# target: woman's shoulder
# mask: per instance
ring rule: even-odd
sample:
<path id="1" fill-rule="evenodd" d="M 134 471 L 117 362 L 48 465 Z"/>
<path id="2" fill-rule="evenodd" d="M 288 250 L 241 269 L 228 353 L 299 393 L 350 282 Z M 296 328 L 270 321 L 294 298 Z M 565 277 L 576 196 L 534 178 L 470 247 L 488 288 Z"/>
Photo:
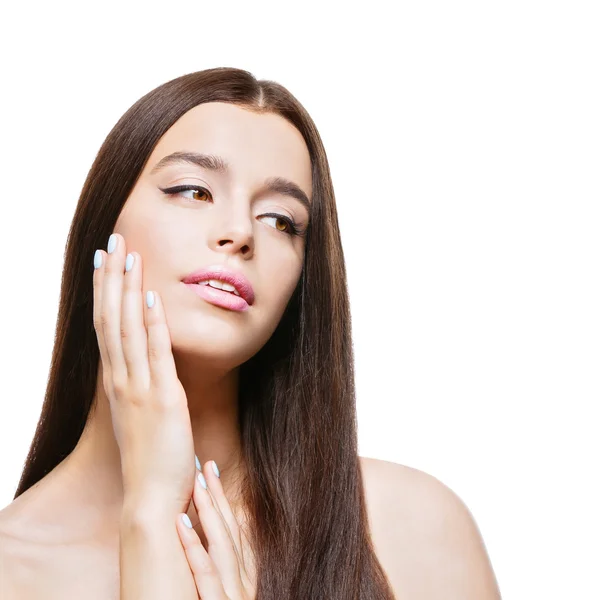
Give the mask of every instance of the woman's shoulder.
<path id="1" fill-rule="evenodd" d="M 371 515 L 377 521 L 376 525 L 383 525 L 381 521 L 388 521 L 384 526 L 389 527 L 389 517 L 393 517 L 396 521 L 400 519 L 411 520 L 401 522 L 401 525 L 410 526 L 416 516 L 420 515 L 436 521 L 443 518 L 441 511 L 459 507 L 468 510 L 462 500 L 450 487 L 434 476 L 416 468 L 394 462 L 367 457 L 359 457 L 365 490 L 366 499 Z"/>
<path id="2" fill-rule="evenodd" d="M 40 503 L 45 500 L 36 487 L 31 493 L 29 489 L 0 511 L 0 599 L 5 600 L 24 600 L 42 598 L 52 600 L 69 597 L 102 598 L 118 598 L 118 580 L 115 576 L 115 567 L 101 547 L 84 541 L 78 542 L 69 540 L 66 544 L 64 537 L 66 528 L 58 522 L 53 524 L 51 519 L 44 518 L 40 510 Z"/>
<path id="3" fill-rule="evenodd" d="M 472 514 L 461 498 L 448 486 L 432 475 L 415 468 L 388 461 L 365 457 L 360 457 L 368 516 L 374 549 L 398 599 L 417 597 L 423 598 L 454 597 L 490 599 L 500 598 L 496 580 L 481 536 Z M 429 595 L 423 595 L 425 589 L 431 590 Z M 457 573 L 462 573 L 464 577 L 456 577 Z"/>
<path id="4" fill-rule="evenodd" d="M 384 534 L 402 530 L 404 540 L 410 532 L 414 532 L 415 518 L 436 498 L 453 493 L 448 487 L 432 475 L 413 467 L 389 461 L 368 457 L 359 457 L 369 520 L 375 540 L 384 551 L 390 536 Z"/>
<path id="5" fill-rule="evenodd" d="M 411 492 L 418 495 L 429 491 L 442 491 L 447 493 L 455 494 L 450 488 L 434 476 L 416 468 L 390 461 L 369 457 L 359 456 L 360 463 L 364 482 L 379 492 L 401 490 L 403 499 L 410 500 Z"/>
<path id="6" fill-rule="evenodd" d="M 18 498 L 0 510 L 0 598 L 8 600 L 20 598 L 27 600 L 31 595 L 24 591 L 23 586 L 18 583 L 30 578 L 34 578 L 35 566 L 31 560 L 31 545 L 27 543 L 27 534 L 19 532 L 19 526 L 27 527 L 27 522 L 22 520 L 21 503 Z"/>

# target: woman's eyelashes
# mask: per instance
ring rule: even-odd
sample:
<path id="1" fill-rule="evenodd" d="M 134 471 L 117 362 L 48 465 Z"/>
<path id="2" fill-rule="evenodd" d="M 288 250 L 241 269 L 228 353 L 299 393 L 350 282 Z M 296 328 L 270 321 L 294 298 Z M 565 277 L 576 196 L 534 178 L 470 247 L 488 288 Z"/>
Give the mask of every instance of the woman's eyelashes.
<path id="1" fill-rule="evenodd" d="M 212 194 L 204 187 L 200 186 L 188 185 L 181 185 L 168 188 L 158 188 L 167 195 L 174 196 L 180 196 L 188 200 L 199 201 L 205 201 L 200 198 L 196 197 L 196 194 L 203 196 L 207 195 L 212 198 Z M 185 191 L 190 191 L 194 192 L 193 197 L 184 196 L 181 192 Z"/>
<path id="2" fill-rule="evenodd" d="M 168 188 L 158 188 L 165 194 L 171 196 L 179 196 L 190 202 L 206 202 L 206 196 L 212 198 L 211 192 L 204 187 L 192 185 L 181 185 Z M 276 213 L 267 213 L 259 216 L 267 217 L 275 219 L 275 229 L 292 236 L 304 236 L 306 232 L 306 227 L 298 224 L 292 219 L 283 215 Z M 282 221 L 287 225 L 287 229 L 280 229 L 276 221 Z M 186 196 L 181 192 L 193 191 L 192 197 Z"/>

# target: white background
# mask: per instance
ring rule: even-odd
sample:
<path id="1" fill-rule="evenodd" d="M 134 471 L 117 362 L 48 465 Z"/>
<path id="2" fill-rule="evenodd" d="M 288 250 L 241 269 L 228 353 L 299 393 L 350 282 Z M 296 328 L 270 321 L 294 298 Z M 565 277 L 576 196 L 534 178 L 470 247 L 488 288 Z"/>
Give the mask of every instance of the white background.
<path id="1" fill-rule="evenodd" d="M 181 74 L 216 66 L 240 67 L 284 85 L 303 103 L 317 124 L 330 159 L 349 277 L 356 357 L 360 454 L 405 464 L 434 475 L 457 493 L 469 507 L 481 531 L 504 598 L 600 598 L 598 431 L 600 336 L 599 299 L 600 20 L 594 3 L 513 0 L 493 3 L 458 0 L 453 2 L 285 3 L 131 3 L 108 4 L 14 3 L 2 16 L 2 34 L 1 251 L 0 507 L 12 500 L 41 408 L 51 355 L 66 237 L 83 181 L 105 136 L 128 107 L 149 90 Z"/>

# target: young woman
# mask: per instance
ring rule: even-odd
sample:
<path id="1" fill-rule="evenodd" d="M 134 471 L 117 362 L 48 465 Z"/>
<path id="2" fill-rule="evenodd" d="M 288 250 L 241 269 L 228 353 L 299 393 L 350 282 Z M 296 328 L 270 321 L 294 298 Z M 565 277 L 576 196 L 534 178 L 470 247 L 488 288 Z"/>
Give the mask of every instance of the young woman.
<path id="1" fill-rule="evenodd" d="M 497 598 L 495 583 L 481 540 L 466 507 L 437 480 L 411 468 L 358 457 L 350 312 L 335 200 L 325 151 L 314 123 L 298 101 L 277 82 L 259 81 L 243 69 L 217 68 L 189 74 L 167 82 L 138 100 L 117 123 L 100 149 L 84 185 L 68 237 L 55 344 L 43 410 L 14 501 L 0 513 L 2 598 L 117 598 L 229 600 L 447 598 Z"/>

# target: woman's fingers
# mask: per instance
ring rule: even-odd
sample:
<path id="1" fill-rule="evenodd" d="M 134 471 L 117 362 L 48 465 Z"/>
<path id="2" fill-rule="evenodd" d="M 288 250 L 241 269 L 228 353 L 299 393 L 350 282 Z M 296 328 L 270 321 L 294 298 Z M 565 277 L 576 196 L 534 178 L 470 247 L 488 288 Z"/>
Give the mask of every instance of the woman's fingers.
<path id="1" fill-rule="evenodd" d="M 142 280 L 143 266 L 141 256 L 135 252 L 130 252 L 125 259 L 122 292 L 121 315 L 121 340 L 124 358 L 129 379 L 138 385 L 142 389 L 148 389 L 150 382 L 150 374 L 148 362 L 148 338 L 145 326 L 142 292 Z M 125 247 L 124 240 L 120 239 L 118 243 Z"/>
<path id="2" fill-rule="evenodd" d="M 175 406 L 187 409 L 187 400 L 182 386 L 178 378 L 177 371 L 172 351 L 172 344 L 169 330 L 160 297 L 152 291 L 148 291 L 145 300 L 147 307 L 145 313 L 146 317 L 147 341 L 148 345 L 147 352 L 147 361 L 149 366 L 152 385 L 157 389 L 162 399 L 162 407 L 169 408 Z"/>
<path id="3" fill-rule="evenodd" d="M 199 472 L 196 478 L 193 494 L 194 505 L 199 516 L 201 525 L 208 542 L 208 552 L 221 575 L 225 591 L 233 598 L 242 586 L 239 558 L 226 524 L 214 503 L 208 488 L 208 484 L 203 473 Z M 208 469 L 212 469 L 212 461 L 208 461 L 203 467 L 209 478 Z M 218 480 L 217 476 L 212 472 L 212 490 L 216 487 L 214 480 Z"/>
<path id="4" fill-rule="evenodd" d="M 243 547 L 241 537 L 241 530 L 237 520 L 233 513 L 232 509 L 221 484 L 219 471 L 215 461 L 211 460 L 205 464 L 203 474 L 212 498 L 213 504 L 217 509 L 223 520 L 237 556 L 240 567 L 242 577 L 246 576 L 244 565 L 244 558 Z"/>
<path id="5" fill-rule="evenodd" d="M 206 537 L 207 550 L 203 547 L 197 534 L 189 535 L 186 539 L 189 544 L 188 560 L 195 577 L 201 598 L 212 599 L 211 595 L 203 595 L 202 585 L 205 578 L 209 581 L 214 580 L 214 571 L 218 573 L 226 598 L 245 600 L 254 599 L 256 584 L 249 579 L 242 557 L 239 527 L 223 490 L 214 461 L 209 461 L 204 466 L 204 473 L 198 471 L 193 494 L 193 501 L 200 520 L 198 527 Z M 179 522 L 178 528 L 182 536 L 182 543 L 187 547 L 182 535 L 187 533 Z M 195 548 L 190 544 L 197 542 L 202 548 Z M 231 526 L 225 520 L 226 514 Z M 236 533 L 232 536 L 231 528 Z"/>
<path id="6" fill-rule="evenodd" d="M 97 337 L 105 383 L 110 375 L 110 362 L 103 332 L 104 325 L 102 321 L 103 318 L 108 318 L 108 315 L 101 315 L 102 301 L 102 294 L 104 275 L 104 266 L 106 262 L 107 254 L 103 250 L 97 249 L 94 255 L 93 292 L 93 322 Z"/>
<path id="7" fill-rule="evenodd" d="M 247 598 L 254 599 L 256 594 L 256 568 L 253 551 L 249 540 L 246 534 L 242 529 L 242 523 L 245 527 L 245 516 L 241 514 L 241 521 L 235 516 L 234 512 L 221 484 L 220 473 L 215 461 L 211 460 L 204 465 L 203 473 L 212 502 L 220 514 L 226 531 L 229 535 L 233 549 L 237 556 L 241 582 Z"/>
<path id="8" fill-rule="evenodd" d="M 125 387 L 127 383 L 127 369 L 121 339 L 121 313 L 123 276 L 125 256 L 124 239 L 117 234 L 112 234 L 108 241 L 106 259 L 101 268 L 104 272 L 102 279 L 100 298 L 100 320 L 104 342 L 109 361 L 113 384 L 117 387 Z"/>
<path id="9" fill-rule="evenodd" d="M 198 535 L 194 530 L 187 514 L 181 514 L 177 520 L 177 529 L 186 554 L 187 560 L 193 575 L 200 598 L 204 600 L 229 600 L 224 589 L 220 574 L 215 565 L 213 560 L 203 546 Z"/>
<path id="10" fill-rule="evenodd" d="M 172 350 L 170 335 L 158 294 L 148 290 L 143 298 L 143 266 L 141 256 L 135 251 L 126 256 L 126 244 L 122 235 L 114 233 L 109 237 L 108 252 L 98 251 L 96 256 L 102 258 L 102 264 L 94 271 L 94 321 L 104 369 L 110 385 L 122 389 L 129 383 L 141 392 L 153 386 L 162 392 L 162 396 L 167 402 L 166 406 L 181 399 L 181 393 L 174 394 L 173 384 L 178 381 Z"/>

